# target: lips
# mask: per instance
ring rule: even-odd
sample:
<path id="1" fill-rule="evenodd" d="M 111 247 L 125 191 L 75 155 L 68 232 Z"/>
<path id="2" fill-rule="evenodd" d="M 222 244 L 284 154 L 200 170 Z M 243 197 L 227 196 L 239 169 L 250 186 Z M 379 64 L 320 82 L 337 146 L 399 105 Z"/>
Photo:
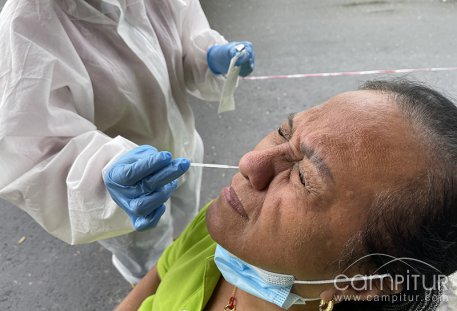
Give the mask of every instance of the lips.
<path id="1" fill-rule="evenodd" d="M 226 200 L 230 206 L 231 207 L 240 215 L 247 220 L 248 218 L 247 214 L 242 204 L 233 188 L 230 186 L 223 188 L 223 195 Z"/>

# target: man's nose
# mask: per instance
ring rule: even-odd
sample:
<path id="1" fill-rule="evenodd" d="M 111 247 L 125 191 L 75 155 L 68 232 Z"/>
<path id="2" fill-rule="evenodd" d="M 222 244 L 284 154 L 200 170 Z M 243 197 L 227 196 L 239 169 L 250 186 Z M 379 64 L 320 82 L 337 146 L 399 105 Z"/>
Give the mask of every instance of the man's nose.
<path id="1" fill-rule="evenodd" d="M 250 182 L 254 189 L 261 191 L 267 188 L 270 183 L 277 173 L 280 168 L 280 155 L 278 154 L 278 150 L 274 150 L 275 149 L 260 150 L 258 151 L 254 150 L 247 153 L 240 159 L 239 166 L 240 173 Z"/>

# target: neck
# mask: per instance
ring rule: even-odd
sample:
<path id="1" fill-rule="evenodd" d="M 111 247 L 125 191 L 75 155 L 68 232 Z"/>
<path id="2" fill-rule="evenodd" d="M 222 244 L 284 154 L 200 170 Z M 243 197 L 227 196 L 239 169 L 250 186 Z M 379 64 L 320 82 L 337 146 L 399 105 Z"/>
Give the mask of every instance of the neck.
<path id="1" fill-rule="evenodd" d="M 285 311 L 282 308 L 272 303 L 266 301 L 250 294 L 239 289 L 238 288 L 236 297 L 237 299 L 237 310 L 251 310 L 274 311 Z M 318 310 L 319 306 L 319 301 L 308 301 L 305 305 L 301 304 L 297 304 L 288 309 L 288 311 L 313 311 Z"/>

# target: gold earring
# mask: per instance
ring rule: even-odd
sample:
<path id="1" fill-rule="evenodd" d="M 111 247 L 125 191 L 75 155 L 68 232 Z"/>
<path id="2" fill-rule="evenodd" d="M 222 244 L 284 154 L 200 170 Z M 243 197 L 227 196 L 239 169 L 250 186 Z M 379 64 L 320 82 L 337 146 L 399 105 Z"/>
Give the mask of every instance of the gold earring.
<path id="1" fill-rule="evenodd" d="M 319 309 L 319 311 L 332 311 L 334 306 L 333 300 L 327 301 L 322 299 L 320 302 Z"/>

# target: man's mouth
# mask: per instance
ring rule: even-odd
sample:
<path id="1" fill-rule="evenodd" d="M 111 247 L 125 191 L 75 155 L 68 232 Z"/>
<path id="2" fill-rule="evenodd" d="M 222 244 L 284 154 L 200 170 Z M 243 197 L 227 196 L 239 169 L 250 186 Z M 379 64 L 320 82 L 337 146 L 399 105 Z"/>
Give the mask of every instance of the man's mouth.
<path id="1" fill-rule="evenodd" d="M 225 199 L 228 203 L 235 211 L 236 212 L 244 218 L 249 219 L 247 214 L 242 204 L 233 188 L 230 186 L 228 186 L 224 188 L 222 192 Z"/>

